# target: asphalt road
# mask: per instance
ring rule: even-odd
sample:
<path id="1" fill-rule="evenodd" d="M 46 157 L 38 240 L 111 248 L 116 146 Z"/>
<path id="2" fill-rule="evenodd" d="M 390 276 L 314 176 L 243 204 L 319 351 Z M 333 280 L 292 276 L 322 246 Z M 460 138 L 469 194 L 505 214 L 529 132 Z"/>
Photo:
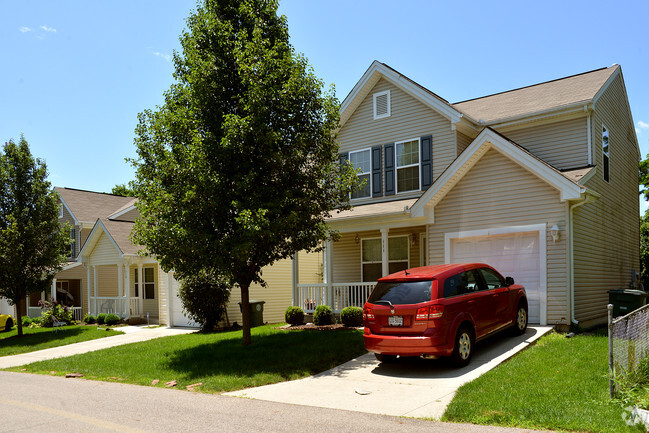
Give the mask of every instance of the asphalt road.
<path id="1" fill-rule="evenodd" d="M 393 432 L 397 431 L 454 433 L 529 432 L 527 430 L 445 423 L 280 403 L 144 386 L 133 385 L 0 371 L 0 432 L 134 432 L 301 432 Z"/>

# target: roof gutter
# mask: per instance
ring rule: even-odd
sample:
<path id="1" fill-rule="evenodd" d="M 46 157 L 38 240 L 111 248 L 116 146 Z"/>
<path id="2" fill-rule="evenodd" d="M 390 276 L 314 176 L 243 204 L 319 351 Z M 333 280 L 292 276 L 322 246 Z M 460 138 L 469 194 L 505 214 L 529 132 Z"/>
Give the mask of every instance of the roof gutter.
<path id="1" fill-rule="evenodd" d="M 575 208 L 594 201 L 599 197 L 598 195 L 588 191 L 586 191 L 584 195 L 584 199 L 576 203 L 571 204 L 569 207 L 569 249 L 570 271 L 570 279 L 569 283 L 570 291 L 569 295 L 570 297 L 570 318 L 571 324 L 579 325 L 579 321 L 575 320 L 575 298 L 574 267 L 574 216 L 573 212 Z"/>

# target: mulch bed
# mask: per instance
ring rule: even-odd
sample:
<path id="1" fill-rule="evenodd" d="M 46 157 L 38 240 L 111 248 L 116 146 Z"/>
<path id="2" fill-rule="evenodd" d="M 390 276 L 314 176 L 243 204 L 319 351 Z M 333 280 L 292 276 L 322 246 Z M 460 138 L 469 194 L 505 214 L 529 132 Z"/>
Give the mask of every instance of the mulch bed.
<path id="1" fill-rule="evenodd" d="M 288 330 L 288 331 L 295 330 L 316 330 L 320 331 L 341 330 L 359 329 L 360 328 L 348 327 L 342 324 L 325 325 L 319 326 L 312 323 L 306 323 L 308 324 L 296 325 L 286 325 L 278 327 L 277 329 Z"/>

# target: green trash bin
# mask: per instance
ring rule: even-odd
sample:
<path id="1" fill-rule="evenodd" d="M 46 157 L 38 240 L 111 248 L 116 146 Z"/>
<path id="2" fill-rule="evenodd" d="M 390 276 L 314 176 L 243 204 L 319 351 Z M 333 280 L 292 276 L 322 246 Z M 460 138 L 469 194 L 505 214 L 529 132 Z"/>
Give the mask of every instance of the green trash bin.
<path id="1" fill-rule="evenodd" d="M 264 324 L 263 315 L 263 307 L 266 301 L 253 300 L 249 300 L 250 312 L 250 317 L 251 327 L 255 327 L 260 326 Z M 243 303 L 239 302 L 240 312 L 242 312 L 242 304 Z"/>
<path id="2" fill-rule="evenodd" d="M 623 316 L 645 305 L 647 302 L 648 293 L 640 290 L 628 289 L 616 289 L 614 290 L 609 290 L 609 303 L 613 305 L 613 317 Z"/>

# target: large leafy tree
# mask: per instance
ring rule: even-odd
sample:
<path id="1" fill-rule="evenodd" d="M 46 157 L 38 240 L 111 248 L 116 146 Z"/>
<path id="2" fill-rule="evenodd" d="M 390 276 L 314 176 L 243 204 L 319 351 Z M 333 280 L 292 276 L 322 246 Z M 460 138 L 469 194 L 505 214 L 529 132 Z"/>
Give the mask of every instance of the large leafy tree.
<path id="1" fill-rule="evenodd" d="M 332 210 L 349 208 L 348 196 L 356 175 L 349 166 L 339 166 L 335 133 L 339 118 L 339 105 L 333 92 L 323 93 L 323 83 L 314 74 L 304 57 L 295 53 L 290 43 L 286 19 L 277 15 L 277 0 L 206 0 L 187 18 L 187 28 L 181 36 L 182 53 L 174 53 L 176 83 L 166 92 L 164 106 L 140 113 L 135 142 L 137 149 L 135 191 L 141 218 L 136 224 L 133 238 L 155 256 L 165 270 L 173 269 L 181 279 L 208 270 L 230 277 L 240 288 L 243 307 L 243 344 L 250 344 L 249 287 L 254 282 L 263 284 L 261 268 L 301 250 L 317 250 L 324 239 L 337 236 L 325 222 Z"/>
<path id="2" fill-rule="evenodd" d="M 66 259 L 67 247 L 70 243 L 69 227 L 61 227 L 58 216 L 59 206 L 56 194 L 47 180 L 47 170 L 44 162 L 32 156 L 27 142 L 22 135 L 19 144 L 10 141 L 4 145 L 0 158 L 0 296 L 7 298 L 11 305 L 16 305 L 16 314 L 18 329 L 18 335 L 22 337 L 22 323 L 19 303 L 32 293 L 45 290 L 50 286 L 52 278 L 61 268 Z"/>

